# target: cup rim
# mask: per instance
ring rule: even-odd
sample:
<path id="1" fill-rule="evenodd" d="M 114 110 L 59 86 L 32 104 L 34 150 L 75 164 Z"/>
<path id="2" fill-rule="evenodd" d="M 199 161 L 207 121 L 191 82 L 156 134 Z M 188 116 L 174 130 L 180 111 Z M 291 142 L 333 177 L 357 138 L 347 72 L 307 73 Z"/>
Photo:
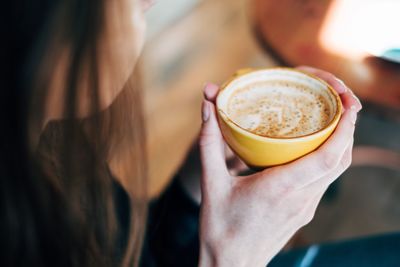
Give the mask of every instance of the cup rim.
<path id="1" fill-rule="evenodd" d="M 339 120 L 343 109 L 342 103 L 339 95 L 332 87 L 332 86 L 322 79 L 317 76 L 301 70 L 288 67 L 274 67 L 270 68 L 250 68 L 238 70 L 235 74 L 222 85 L 218 93 L 216 100 L 216 105 L 217 111 L 220 117 L 229 125 L 240 132 L 244 134 L 249 135 L 254 138 L 263 140 L 286 141 L 296 141 L 300 139 L 308 139 L 318 135 L 322 135 L 332 127 L 335 127 Z M 230 119 L 224 111 L 218 106 L 219 102 L 218 100 L 220 93 L 224 90 L 234 81 L 248 74 L 261 71 L 271 71 L 273 70 L 281 70 L 297 72 L 305 75 L 312 79 L 316 80 L 325 85 L 334 97 L 336 104 L 336 109 L 335 114 L 330 121 L 322 128 L 317 131 L 307 134 L 298 136 L 290 137 L 275 137 L 262 135 L 254 133 L 242 127 Z"/>

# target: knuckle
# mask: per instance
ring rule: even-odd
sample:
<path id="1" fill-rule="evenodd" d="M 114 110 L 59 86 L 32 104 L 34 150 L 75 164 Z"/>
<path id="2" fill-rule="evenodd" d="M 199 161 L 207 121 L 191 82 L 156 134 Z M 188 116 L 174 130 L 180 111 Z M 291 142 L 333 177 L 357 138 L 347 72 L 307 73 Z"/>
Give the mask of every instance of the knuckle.
<path id="1" fill-rule="evenodd" d="M 289 210 L 287 215 L 289 220 L 291 219 L 296 222 L 299 226 L 303 226 L 311 222 L 314 217 L 314 212 L 310 211 L 310 208 L 307 208 L 309 207 L 302 205 L 300 208 L 299 205 L 295 205 L 298 206 L 293 208 L 294 209 Z"/>
<path id="2" fill-rule="evenodd" d="M 215 143 L 215 138 L 213 134 L 206 131 L 202 131 L 199 137 L 199 146 L 202 147 L 210 145 L 214 143 Z"/>
<path id="3" fill-rule="evenodd" d="M 307 225 L 308 224 L 314 219 L 315 214 L 316 213 L 312 211 L 309 211 L 305 212 L 305 213 L 303 217 L 303 225 Z"/>
<path id="4" fill-rule="evenodd" d="M 205 129 L 203 128 L 200 133 L 199 138 L 199 146 L 201 147 L 210 145 L 214 145 L 220 143 L 222 143 L 223 145 L 222 137 L 219 133 L 210 129 Z"/>
<path id="5" fill-rule="evenodd" d="M 344 171 L 344 170 L 348 169 L 351 165 L 352 161 L 352 147 L 351 147 L 347 149 L 342 158 L 340 161 L 339 165 L 340 169 Z"/>
<path id="6" fill-rule="evenodd" d="M 345 133 L 346 131 L 346 133 L 349 137 L 354 135 L 355 127 L 355 123 L 350 119 L 349 118 L 346 122 L 347 124 L 346 129 Z"/>
<path id="7" fill-rule="evenodd" d="M 341 161 L 340 163 L 341 167 L 342 170 L 346 170 L 347 169 L 351 166 L 352 160 L 352 159 L 351 155 L 346 155 Z"/>
<path id="8" fill-rule="evenodd" d="M 313 207 L 317 205 L 314 202 L 314 201 L 309 200 L 305 202 L 308 204 L 303 205 L 299 212 L 298 213 L 299 219 L 299 223 L 303 226 L 309 223 L 313 220 L 315 213 L 316 208 Z"/>
<path id="9" fill-rule="evenodd" d="M 204 147 L 209 146 L 215 142 L 212 139 L 205 136 L 201 136 L 201 137 L 199 141 L 199 145 L 200 147 Z"/>

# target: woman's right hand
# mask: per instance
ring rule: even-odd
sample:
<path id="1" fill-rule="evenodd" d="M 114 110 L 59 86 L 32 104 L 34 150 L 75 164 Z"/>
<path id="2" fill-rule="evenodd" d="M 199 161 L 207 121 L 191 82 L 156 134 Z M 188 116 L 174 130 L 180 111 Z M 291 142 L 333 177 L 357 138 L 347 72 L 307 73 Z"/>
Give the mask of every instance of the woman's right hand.
<path id="1" fill-rule="evenodd" d="M 357 112 L 361 109 L 361 105 L 350 89 L 332 75 L 323 71 L 307 67 L 299 68 L 312 73 L 331 84 L 341 96 L 345 111 L 334 133 L 320 148 L 304 157 L 288 164 L 270 168 L 249 176 L 231 176 L 227 168 L 224 153 L 224 142 L 217 121 L 214 103 L 218 88 L 214 85 L 208 85 L 205 89 L 205 99 L 203 103 L 203 124 L 200 139 L 200 146 L 202 165 L 202 179 L 201 183 L 202 195 L 200 226 L 200 257 L 199 266 L 265 266 L 275 256 L 298 229 L 310 222 L 313 217 L 319 201 L 330 184 L 350 166 L 352 156 L 353 138 Z"/>

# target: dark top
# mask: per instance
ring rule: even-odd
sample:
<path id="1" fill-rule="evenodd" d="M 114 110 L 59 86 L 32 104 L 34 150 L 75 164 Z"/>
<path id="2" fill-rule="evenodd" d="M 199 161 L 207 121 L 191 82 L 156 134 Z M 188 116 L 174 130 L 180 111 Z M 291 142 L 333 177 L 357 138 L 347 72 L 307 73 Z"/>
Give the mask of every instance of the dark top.
<path id="1" fill-rule="evenodd" d="M 199 245 L 198 244 L 198 222 L 199 208 L 186 193 L 176 177 L 171 184 L 161 196 L 150 204 L 149 217 L 146 237 L 142 252 L 141 267 L 171 266 L 176 267 L 186 267 L 197 266 Z M 120 250 L 122 252 L 126 244 L 129 227 L 129 198 L 127 194 L 118 183 L 115 183 L 115 198 L 117 205 L 117 210 L 120 226 L 118 237 Z"/>
<path id="2" fill-rule="evenodd" d="M 198 262 L 199 242 L 198 236 L 199 224 L 199 207 L 187 194 L 176 177 L 164 193 L 160 197 L 151 203 L 150 208 L 147 233 L 143 251 L 142 262 L 141 266 L 152 267 L 157 266 L 186 267 L 197 266 Z"/>

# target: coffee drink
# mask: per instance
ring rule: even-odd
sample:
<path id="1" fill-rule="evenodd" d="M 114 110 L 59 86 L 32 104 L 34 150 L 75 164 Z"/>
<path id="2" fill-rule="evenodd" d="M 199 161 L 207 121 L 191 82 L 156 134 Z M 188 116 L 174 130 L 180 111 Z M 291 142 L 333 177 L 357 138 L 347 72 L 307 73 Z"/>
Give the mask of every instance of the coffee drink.
<path id="1" fill-rule="evenodd" d="M 217 117 L 223 138 L 236 155 L 242 159 L 248 166 L 256 170 L 287 163 L 300 158 L 316 149 L 325 142 L 334 131 L 340 120 L 343 107 L 339 96 L 335 90 L 324 81 L 308 73 L 289 68 L 271 68 L 269 69 L 248 69 L 240 70 L 223 84 L 216 99 Z"/>
<path id="2" fill-rule="evenodd" d="M 227 99 L 224 112 L 230 120 L 242 128 L 255 134 L 268 137 L 279 138 L 290 138 L 308 135 L 321 130 L 329 124 L 335 115 L 334 100 L 330 95 L 328 89 L 322 91 L 321 88 L 307 82 L 306 79 L 301 79 L 301 75 L 306 75 L 301 73 L 300 76 L 293 79 L 278 76 L 262 80 L 249 80 L 239 85 L 231 91 Z"/>
<path id="3" fill-rule="evenodd" d="M 278 81 L 268 81 L 255 83 L 235 91 L 229 99 L 227 116 L 234 122 L 247 130 L 259 135 L 273 137 L 295 137 L 309 134 L 317 131 L 325 127 L 329 122 L 332 116 L 328 101 L 321 95 L 316 93 L 304 86 L 293 83 Z"/>

